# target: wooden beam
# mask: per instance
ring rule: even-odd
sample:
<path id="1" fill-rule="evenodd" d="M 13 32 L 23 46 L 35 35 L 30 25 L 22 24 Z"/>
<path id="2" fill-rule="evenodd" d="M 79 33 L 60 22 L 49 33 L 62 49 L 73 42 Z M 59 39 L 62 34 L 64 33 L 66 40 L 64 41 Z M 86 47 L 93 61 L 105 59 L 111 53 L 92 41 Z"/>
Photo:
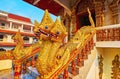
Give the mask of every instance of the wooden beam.
<path id="1" fill-rule="evenodd" d="M 41 0 L 34 0 L 33 5 L 35 5 Z"/>
<path id="2" fill-rule="evenodd" d="M 60 5 L 65 9 L 69 16 L 70 14 L 71 16 L 71 11 L 69 6 L 65 5 L 58 0 L 53 0 Z M 68 3 L 68 5 L 69 5 L 69 4 Z"/>

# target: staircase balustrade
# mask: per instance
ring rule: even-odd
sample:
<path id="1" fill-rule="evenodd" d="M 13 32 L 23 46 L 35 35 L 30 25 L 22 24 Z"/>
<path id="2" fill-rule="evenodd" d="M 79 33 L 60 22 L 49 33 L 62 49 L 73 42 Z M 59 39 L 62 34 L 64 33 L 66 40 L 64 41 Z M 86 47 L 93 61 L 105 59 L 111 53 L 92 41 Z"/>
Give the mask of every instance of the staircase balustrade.
<path id="1" fill-rule="evenodd" d="M 84 60 L 88 58 L 86 57 L 91 53 L 89 52 L 93 49 L 94 45 L 94 41 L 93 38 L 95 33 L 94 33 L 88 37 L 85 41 L 82 47 L 81 45 L 80 48 L 77 49 L 72 52 L 71 53 L 69 60 L 65 65 L 60 68 L 53 74 L 52 75 L 49 79 L 56 79 L 56 77 L 58 77 L 61 73 L 63 77 L 61 78 L 66 79 L 67 79 L 71 78 L 68 73 L 72 74 L 72 76 L 75 76 L 79 74 L 80 73 L 76 70 L 80 70 L 76 68 L 79 67 L 84 66 Z M 69 65 L 71 68 L 71 70 L 69 70 Z M 61 79 L 60 77 L 59 79 Z"/>
<path id="2" fill-rule="evenodd" d="M 97 41 L 120 41 L 120 24 L 116 24 L 116 25 L 105 26 L 103 27 L 99 27 L 95 30 L 98 30 L 96 31 L 96 35 Z"/>
<path id="3" fill-rule="evenodd" d="M 92 34 L 85 40 L 83 45 L 79 46 L 81 47 L 77 49 L 72 52 L 71 53 L 70 57 L 67 63 L 60 68 L 54 73 L 53 73 L 49 79 L 58 79 L 60 74 L 62 74 L 63 78 L 62 76 L 63 79 L 68 79 L 70 78 L 69 73 L 70 73 L 69 70 L 69 65 L 71 68 L 71 73 L 74 77 L 75 76 L 79 74 L 78 69 L 79 71 L 78 67 L 80 67 L 84 66 L 84 60 L 88 58 L 88 54 L 89 55 L 91 50 L 92 50 L 94 46 L 94 42 L 93 38 L 95 33 Z M 37 52 L 41 49 L 39 48 L 35 48 L 37 49 L 33 50 L 31 54 L 27 56 L 22 58 L 23 59 L 18 60 L 14 60 L 14 69 L 15 67 L 14 74 L 14 79 L 20 79 L 20 75 L 22 70 L 27 70 L 22 67 L 23 65 L 22 66 L 23 62 L 25 62 L 28 58 L 32 57 L 32 59 L 28 66 L 36 67 L 35 66 L 35 56 L 36 52 Z"/>

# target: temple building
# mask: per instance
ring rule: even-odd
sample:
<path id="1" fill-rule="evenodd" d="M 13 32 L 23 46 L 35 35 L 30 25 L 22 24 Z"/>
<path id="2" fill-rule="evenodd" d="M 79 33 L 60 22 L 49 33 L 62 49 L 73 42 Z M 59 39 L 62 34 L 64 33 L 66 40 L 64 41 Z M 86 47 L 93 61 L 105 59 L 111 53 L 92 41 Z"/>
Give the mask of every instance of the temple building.
<path id="1" fill-rule="evenodd" d="M 35 37 L 33 33 L 33 29 L 34 25 L 32 23 L 30 19 L 25 17 L 13 14 L 2 11 L 0 11 L 0 50 L 6 51 L 7 50 L 13 49 L 16 45 L 13 40 L 12 38 L 17 32 L 19 28 L 20 30 L 20 31 L 22 34 L 25 44 L 25 46 L 29 46 L 32 42 L 33 44 L 34 37 Z"/>
<path id="2" fill-rule="evenodd" d="M 19 51 L 16 52 L 18 53 L 23 54 L 17 57 L 17 53 L 13 51 L 14 54 L 9 54 L 14 56 L 14 58 L 12 58 L 14 65 L 14 79 L 22 79 L 21 74 L 23 75 L 22 71 L 26 70 L 28 71 L 23 74 L 27 73 L 31 77 L 27 77 L 24 79 L 80 79 L 120 79 L 120 58 L 119 60 L 120 54 L 120 9 L 120 0 L 22 0 L 32 5 L 41 9 L 46 10 L 43 19 L 40 24 L 39 22 L 35 22 L 35 31 L 34 29 L 35 34 L 33 34 L 32 29 L 33 31 L 33 26 L 28 18 L 25 18 L 22 17 L 18 19 L 19 16 L 3 12 L 0 13 L 0 17 L 3 17 L 0 22 L 1 22 L 1 26 L 2 30 L 7 30 L 5 31 L 0 31 L 1 32 L 2 32 L 0 36 L 1 41 L 9 41 L 9 39 L 11 39 L 13 34 L 16 33 L 13 28 L 20 28 L 20 29 L 22 33 L 23 37 L 27 35 L 27 36 L 34 37 L 34 35 L 38 36 L 38 40 L 43 40 L 42 43 L 38 41 L 38 42 L 31 45 L 30 45 L 29 49 L 31 48 L 30 52 Z M 78 47 L 73 50 L 74 46 L 75 45 L 79 43 L 76 43 L 71 46 L 71 50 L 70 49 L 69 51 L 70 42 L 65 42 L 68 44 L 60 44 L 61 40 L 59 42 L 58 40 L 63 37 L 65 33 L 66 34 L 64 29 L 68 30 L 67 31 L 67 41 L 69 41 L 78 35 L 79 37 L 74 39 L 76 40 L 83 39 L 81 40 L 80 41 L 80 45 L 76 46 Z M 58 19 L 54 22 L 51 19 L 49 15 L 48 11 L 56 16 L 60 16 L 61 23 Z M 41 50 L 43 51 L 37 56 L 39 57 L 36 62 L 36 60 L 35 55 Z M 15 24 L 14 23 L 18 25 L 19 27 L 13 27 L 11 26 Z M 8 32 L 7 28 L 12 29 L 14 30 Z M 10 35 L 10 37 L 8 40 L 6 34 Z M 29 38 L 29 42 L 32 43 L 31 40 L 34 40 L 31 38 Z M 62 37 L 62 35 L 58 35 L 62 32 L 64 32 Z M 32 61 L 27 61 L 30 57 Z M 57 49 L 58 48 L 58 52 L 55 52 Z M 53 63 L 49 62 L 50 59 Z M 26 64 L 25 65 L 26 62 L 31 62 Z M 63 23 L 64 25 L 66 28 L 63 27 Z M 51 32 L 51 29 L 48 28 L 53 28 Z M 4 44 L 0 44 L 1 45 L 5 46 Z M 26 49 L 25 49 L 26 51 L 30 51 Z M 22 20 L 24 19 L 24 21 L 20 21 Z M 6 28 L 3 26 L 7 26 Z M 28 31 L 29 29 L 29 33 L 28 35 Z M 41 47 L 42 49 L 40 49 L 40 45 Z M 72 49 L 72 52 L 68 53 L 70 52 Z M 58 55 L 55 54 L 58 53 Z M 49 66 L 52 65 L 52 67 Z M 92 21 L 91 19 L 92 16 Z M 17 20 L 12 20 L 15 19 Z M 28 26 L 30 27 L 25 27 Z M 9 44 L 12 45 L 14 44 Z M 46 48 L 43 47 L 45 46 Z M 4 53 L 3 56 L 4 58 Z"/>
<path id="3" fill-rule="evenodd" d="M 33 32 L 33 28 L 34 26 L 29 18 L 28 18 L 21 16 L 9 13 L 2 11 L 0 11 L 0 52 L 6 51 L 13 50 L 16 45 L 16 44 L 12 38 L 18 31 L 19 28 L 20 30 L 20 31 L 24 40 L 24 45 L 25 47 L 31 45 L 34 41 L 35 43 L 34 39 L 35 41 L 35 36 Z M 7 69 L 11 69 L 12 67 L 12 60 L 0 60 L 0 71 L 3 70 Z M 2 78 L 1 76 L 0 78 Z"/>
<path id="4" fill-rule="evenodd" d="M 80 58 L 80 59 L 84 64 L 85 65 L 79 66 L 76 64 L 75 63 L 75 59 L 73 60 L 71 65 L 73 69 L 72 71 L 70 70 L 69 69 L 70 64 L 69 66 L 68 64 L 68 71 L 64 71 L 65 73 L 68 72 L 68 75 L 70 79 L 119 79 L 120 77 L 120 63 L 119 65 L 120 60 L 119 61 L 120 53 L 120 11 L 120 0 L 23 0 L 43 10 L 48 9 L 49 12 L 57 16 L 60 16 L 62 21 L 66 27 L 68 31 L 68 40 L 73 36 L 77 30 L 84 26 L 90 25 L 89 19 L 88 17 L 87 8 L 89 8 L 96 27 L 96 34 L 94 37 L 94 41 L 95 43 L 94 48 L 88 56 L 88 58 L 83 60 L 83 59 Z M 68 79 L 66 78 L 59 78 L 62 79 Z M 115 65 L 115 63 L 118 64 L 118 65 Z M 76 71 L 73 70 L 76 69 Z"/>

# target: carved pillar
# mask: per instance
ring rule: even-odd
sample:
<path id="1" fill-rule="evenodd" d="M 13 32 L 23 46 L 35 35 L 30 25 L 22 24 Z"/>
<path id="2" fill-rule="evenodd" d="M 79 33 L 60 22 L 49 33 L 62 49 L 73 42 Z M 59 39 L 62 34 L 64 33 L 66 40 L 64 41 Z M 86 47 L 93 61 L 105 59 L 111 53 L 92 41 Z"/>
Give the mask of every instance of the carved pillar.
<path id="1" fill-rule="evenodd" d="M 97 41 L 100 41 L 100 30 L 97 30 L 96 33 L 96 37 Z"/>
<path id="2" fill-rule="evenodd" d="M 70 40 L 71 36 L 71 26 L 70 25 L 71 21 L 71 17 L 69 16 L 67 16 L 66 21 L 66 25 L 68 29 L 68 40 Z"/>
<path id="3" fill-rule="evenodd" d="M 76 17 L 77 16 L 73 15 L 71 17 L 71 33 L 73 36 L 78 29 L 76 25 Z"/>
<path id="4" fill-rule="evenodd" d="M 77 63 L 79 67 L 82 67 L 83 65 L 84 60 L 82 59 L 82 55 L 80 54 L 78 54 L 78 58 L 77 59 L 78 63 Z"/>
<path id="5" fill-rule="evenodd" d="M 118 1 L 120 0 L 112 0 L 114 1 L 110 4 L 110 8 L 112 12 L 113 20 L 114 24 L 118 24 L 119 23 L 119 19 L 118 8 Z"/>
<path id="6" fill-rule="evenodd" d="M 18 60 L 14 60 L 14 79 L 22 79 L 20 78 L 22 67 L 22 63 Z"/>
<path id="7" fill-rule="evenodd" d="M 110 39 L 111 34 L 110 33 L 110 29 L 107 29 L 107 41 L 110 41 L 111 37 Z"/>
<path id="8" fill-rule="evenodd" d="M 104 11 L 103 13 L 104 9 L 103 6 L 104 8 L 103 2 L 99 2 L 101 1 L 97 2 L 94 3 L 95 7 L 96 20 L 96 24 L 97 28 L 99 26 L 104 26 Z"/>
<path id="9" fill-rule="evenodd" d="M 76 75 L 76 65 L 75 61 L 72 61 L 72 74 L 75 75 Z"/>
<path id="10" fill-rule="evenodd" d="M 65 26 L 67 30 L 68 34 L 68 40 L 69 40 L 71 36 L 69 35 L 71 35 L 70 32 L 70 27 L 71 29 L 70 25 L 71 21 L 71 17 L 67 15 L 63 15 L 63 17 L 61 14 L 61 20 L 62 22 Z"/>
<path id="11" fill-rule="evenodd" d="M 68 69 L 65 69 L 64 72 L 63 79 L 69 79 L 68 73 Z"/>
<path id="12" fill-rule="evenodd" d="M 87 54 L 86 45 L 83 50 L 83 51 L 82 55 L 84 60 L 86 60 L 88 58 Z"/>

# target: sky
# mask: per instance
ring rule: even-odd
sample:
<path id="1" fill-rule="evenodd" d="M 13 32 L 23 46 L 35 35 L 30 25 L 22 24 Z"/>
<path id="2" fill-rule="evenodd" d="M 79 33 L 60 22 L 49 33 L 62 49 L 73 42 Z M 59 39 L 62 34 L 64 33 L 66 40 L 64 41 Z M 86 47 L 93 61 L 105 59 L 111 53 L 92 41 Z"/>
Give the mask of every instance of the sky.
<path id="1" fill-rule="evenodd" d="M 0 10 L 10 13 L 22 16 L 27 17 L 31 19 L 32 23 L 34 23 L 34 20 L 38 20 L 36 21 L 41 22 L 41 20 L 44 14 L 44 11 L 32 5 L 27 3 L 22 0 L 0 0 Z M 51 16 L 54 21 L 55 21 L 56 18 L 57 17 L 51 14 L 50 16 Z"/>

